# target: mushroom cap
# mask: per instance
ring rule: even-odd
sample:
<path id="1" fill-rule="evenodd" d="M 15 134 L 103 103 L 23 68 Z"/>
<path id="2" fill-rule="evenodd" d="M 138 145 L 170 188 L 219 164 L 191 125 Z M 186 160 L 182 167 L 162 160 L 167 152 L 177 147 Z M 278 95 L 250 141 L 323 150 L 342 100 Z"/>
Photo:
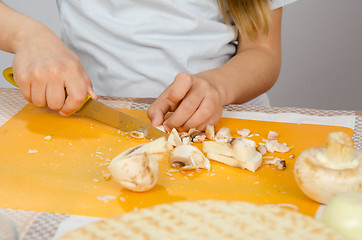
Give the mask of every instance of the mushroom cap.
<path id="1" fill-rule="evenodd" d="M 320 157 L 324 152 L 324 148 L 321 147 L 317 148 L 309 148 L 300 153 L 300 154 L 296 160 L 294 168 L 294 173 L 296 181 L 300 189 L 310 198 L 320 203 L 327 204 L 328 202 L 339 194 L 350 191 L 355 191 L 362 190 L 362 152 L 356 151 L 355 156 L 359 163 L 354 169 L 336 169 L 330 168 L 320 161 Z"/>

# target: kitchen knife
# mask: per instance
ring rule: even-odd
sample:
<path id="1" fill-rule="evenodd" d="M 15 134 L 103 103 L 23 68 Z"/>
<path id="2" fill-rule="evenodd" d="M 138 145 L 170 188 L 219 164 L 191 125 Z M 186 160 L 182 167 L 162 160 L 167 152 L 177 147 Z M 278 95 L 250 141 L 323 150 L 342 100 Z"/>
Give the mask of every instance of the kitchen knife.
<path id="1" fill-rule="evenodd" d="M 109 106 L 91 98 L 92 97 L 88 94 L 86 99 L 81 109 L 76 112 L 79 114 L 88 117 L 111 126 L 119 129 L 126 132 L 135 131 L 140 131 L 144 133 L 146 138 L 151 139 L 155 139 L 163 136 L 168 137 L 168 134 L 162 131 L 143 121 L 129 115 Z M 13 77 L 13 71 L 11 66 L 3 71 L 3 75 L 8 82 L 17 87 L 18 87 Z"/>

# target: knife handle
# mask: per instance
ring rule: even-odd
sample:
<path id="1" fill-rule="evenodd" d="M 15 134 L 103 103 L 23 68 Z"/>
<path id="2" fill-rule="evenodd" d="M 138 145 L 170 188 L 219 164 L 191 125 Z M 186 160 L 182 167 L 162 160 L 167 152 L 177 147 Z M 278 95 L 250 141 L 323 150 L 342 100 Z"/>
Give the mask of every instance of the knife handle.
<path id="1" fill-rule="evenodd" d="M 13 72 L 12 67 L 8 67 L 10 68 L 6 68 L 3 72 L 3 75 L 4 77 L 9 83 L 18 88 L 18 86 L 14 79 L 13 74 Z M 87 95 L 86 99 L 82 105 L 82 108 L 86 102 L 91 98 L 92 98 L 91 95 L 87 94 Z M 67 97 L 67 92 L 66 95 Z"/>

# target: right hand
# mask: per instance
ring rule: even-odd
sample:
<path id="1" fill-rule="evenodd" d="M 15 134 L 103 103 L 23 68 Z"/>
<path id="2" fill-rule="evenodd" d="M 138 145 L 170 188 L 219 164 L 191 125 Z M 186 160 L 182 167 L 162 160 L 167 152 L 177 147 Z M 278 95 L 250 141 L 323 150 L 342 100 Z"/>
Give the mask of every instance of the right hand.
<path id="1" fill-rule="evenodd" d="M 46 106 L 51 109 L 57 111 L 64 116 L 68 116 L 74 113 L 81 108 L 86 98 L 88 92 L 94 99 L 98 98 L 93 90 L 91 82 L 82 65 L 78 57 L 65 46 L 58 37 L 49 30 L 45 28 L 41 33 L 34 34 L 33 37 L 21 40 L 17 45 L 13 62 L 13 73 L 14 79 L 19 87 L 21 92 L 25 99 L 37 106 L 42 107 Z"/>

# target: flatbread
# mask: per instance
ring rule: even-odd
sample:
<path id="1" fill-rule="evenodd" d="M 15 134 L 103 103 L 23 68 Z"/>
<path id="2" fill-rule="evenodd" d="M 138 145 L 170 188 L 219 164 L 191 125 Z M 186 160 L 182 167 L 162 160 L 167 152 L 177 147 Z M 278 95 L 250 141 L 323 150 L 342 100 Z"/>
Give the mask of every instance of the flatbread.
<path id="1" fill-rule="evenodd" d="M 111 240 L 116 239 L 194 239 L 200 240 L 241 239 L 266 239 L 271 240 L 275 239 L 280 240 L 300 239 L 323 240 L 346 239 L 322 223 L 308 216 L 286 209 L 273 206 L 260 205 L 238 201 L 226 201 L 206 200 L 204 201 L 182 201 L 158 205 L 148 208 L 141 209 L 102 221 L 91 224 L 64 235 L 60 240 L 71 240 L 90 239 L 94 240 L 103 239 Z"/>

